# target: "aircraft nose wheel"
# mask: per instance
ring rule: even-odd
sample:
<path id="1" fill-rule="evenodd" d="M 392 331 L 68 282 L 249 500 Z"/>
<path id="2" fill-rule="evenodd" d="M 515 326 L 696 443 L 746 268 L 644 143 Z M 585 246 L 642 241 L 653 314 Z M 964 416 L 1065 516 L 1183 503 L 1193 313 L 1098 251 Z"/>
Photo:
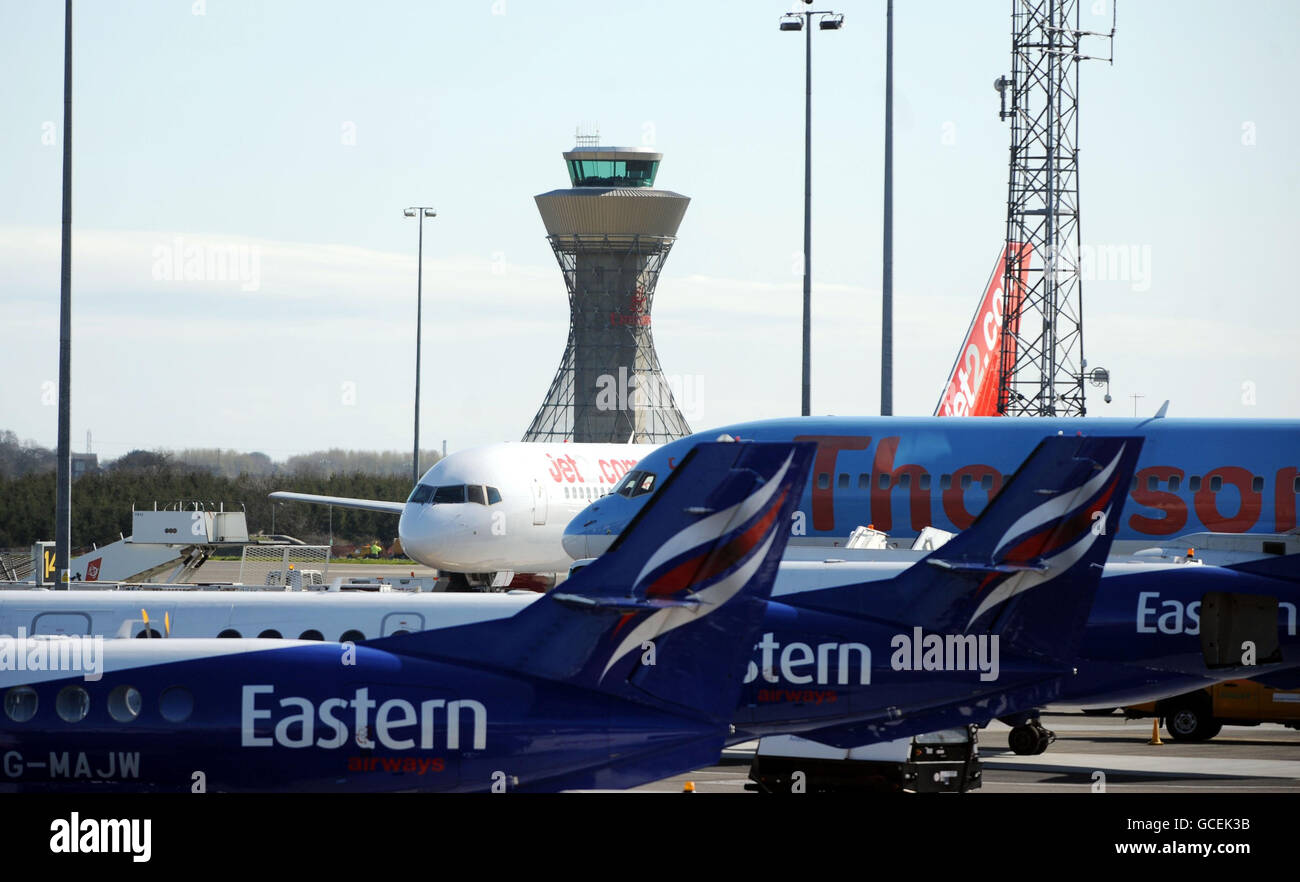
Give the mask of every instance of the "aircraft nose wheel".
<path id="1" fill-rule="evenodd" d="M 1057 739 L 1055 733 L 1036 722 L 1016 726 L 1012 728 L 1008 739 L 1011 750 L 1018 755 L 1038 755 L 1044 753 L 1049 745 Z"/>

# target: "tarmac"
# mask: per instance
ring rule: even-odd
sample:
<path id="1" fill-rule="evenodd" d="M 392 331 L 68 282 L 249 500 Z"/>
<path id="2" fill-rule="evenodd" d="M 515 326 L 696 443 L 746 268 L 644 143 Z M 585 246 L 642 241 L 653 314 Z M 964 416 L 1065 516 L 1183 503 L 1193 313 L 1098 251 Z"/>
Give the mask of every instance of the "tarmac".
<path id="1" fill-rule="evenodd" d="M 1057 733 L 1057 740 L 1039 756 L 1017 756 L 1005 746 L 1009 727 L 995 721 L 978 734 L 983 773 L 982 787 L 968 795 L 987 793 L 1093 792 L 1152 793 L 1237 793 L 1300 792 L 1300 732 L 1273 723 L 1251 727 L 1225 726 L 1220 734 L 1207 742 L 1174 742 L 1161 727 L 1162 746 L 1150 745 L 1151 719 L 1127 720 L 1117 713 L 1103 718 L 1069 711 L 1042 715 L 1042 724 Z M 744 793 L 748 769 L 756 741 L 728 748 L 720 764 L 637 788 L 639 792 L 681 792 L 686 781 L 693 781 L 696 793 Z"/>

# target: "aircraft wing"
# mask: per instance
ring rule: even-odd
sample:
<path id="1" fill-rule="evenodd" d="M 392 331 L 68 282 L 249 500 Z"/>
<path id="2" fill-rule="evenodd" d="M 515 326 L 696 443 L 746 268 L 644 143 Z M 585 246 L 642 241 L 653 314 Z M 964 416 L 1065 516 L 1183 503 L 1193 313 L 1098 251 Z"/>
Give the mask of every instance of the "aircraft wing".
<path id="1" fill-rule="evenodd" d="M 318 495 L 283 491 L 276 491 L 269 494 L 269 498 L 284 501 L 298 501 L 385 513 L 401 514 L 405 506 L 405 502 L 398 502 Z"/>

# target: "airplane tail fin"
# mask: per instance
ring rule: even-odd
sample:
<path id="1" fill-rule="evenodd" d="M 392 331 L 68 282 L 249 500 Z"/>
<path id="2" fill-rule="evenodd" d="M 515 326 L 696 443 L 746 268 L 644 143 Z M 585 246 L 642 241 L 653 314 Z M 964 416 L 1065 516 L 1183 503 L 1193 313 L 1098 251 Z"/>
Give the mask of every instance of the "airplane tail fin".
<path id="1" fill-rule="evenodd" d="M 395 651 L 467 659 L 547 679 L 563 681 L 722 722 L 731 720 L 749 654 L 755 641 L 815 447 L 812 443 L 710 443 L 695 446 L 607 553 L 511 618 L 378 641 Z"/>
<path id="2" fill-rule="evenodd" d="M 998 633 L 1004 648 L 1056 660 L 1072 657 L 1082 636 L 1106 558 L 1121 523 L 1122 508 L 1143 441 L 1141 437 L 1052 436 L 1040 443 L 971 526 L 888 583 L 875 583 L 870 590 L 837 588 L 807 595 L 813 606 L 880 618 L 883 611 L 902 611 L 890 617 L 899 623 L 941 633 Z"/>
<path id="3" fill-rule="evenodd" d="M 999 377 L 1003 359 L 1015 360 L 1016 323 L 1028 274 L 1033 247 L 1026 243 L 1012 243 L 1011 247 L 1003 247 L 944 388 L 941 398 L 935 409 L 934 416 L 998 416 Z M 1004 288 L 1009 277 L 1012 282 L 1009 292 Z M 1010 322 L 1003 320 L 1006 315 L 1012 316 Z"/>

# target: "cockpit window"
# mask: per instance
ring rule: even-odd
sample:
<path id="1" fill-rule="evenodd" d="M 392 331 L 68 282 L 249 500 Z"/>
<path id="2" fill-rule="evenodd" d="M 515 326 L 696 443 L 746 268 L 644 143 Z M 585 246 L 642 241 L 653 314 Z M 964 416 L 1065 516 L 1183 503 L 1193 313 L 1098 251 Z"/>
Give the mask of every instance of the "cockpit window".
<path id="1" fill-rule="evenodd" d="M 624 478 L 614 492 L 620 495 L 629 496 L 631 490 L 641 473 L 638 471 L 630 471 Z"/>
<path id="2" fill-rule="evenodd" d="M 636 470 L 629 473 L 615 492 L 629 498 L 634 498 L 649 493 L 653 490 L 656 479 L 655 473 L 644 471 Z"/>
<path id="3" fill-rule="evenodd" d="M 418 504 L 455 504 L 468 502 L 483 505 L 491 505 L 501 502 L 501 494 L 497 488 L 483 485 L 449 485 L 437 487 L 431 485 L 423 484 L 416 487 L 407 502 Z"/>
<path id="4" fill-rule="evenodd" d="M 436 488 L 431 501 L 435 505 L 440 504 L 465 503 L 465 485 L 450 485 Z"/>

